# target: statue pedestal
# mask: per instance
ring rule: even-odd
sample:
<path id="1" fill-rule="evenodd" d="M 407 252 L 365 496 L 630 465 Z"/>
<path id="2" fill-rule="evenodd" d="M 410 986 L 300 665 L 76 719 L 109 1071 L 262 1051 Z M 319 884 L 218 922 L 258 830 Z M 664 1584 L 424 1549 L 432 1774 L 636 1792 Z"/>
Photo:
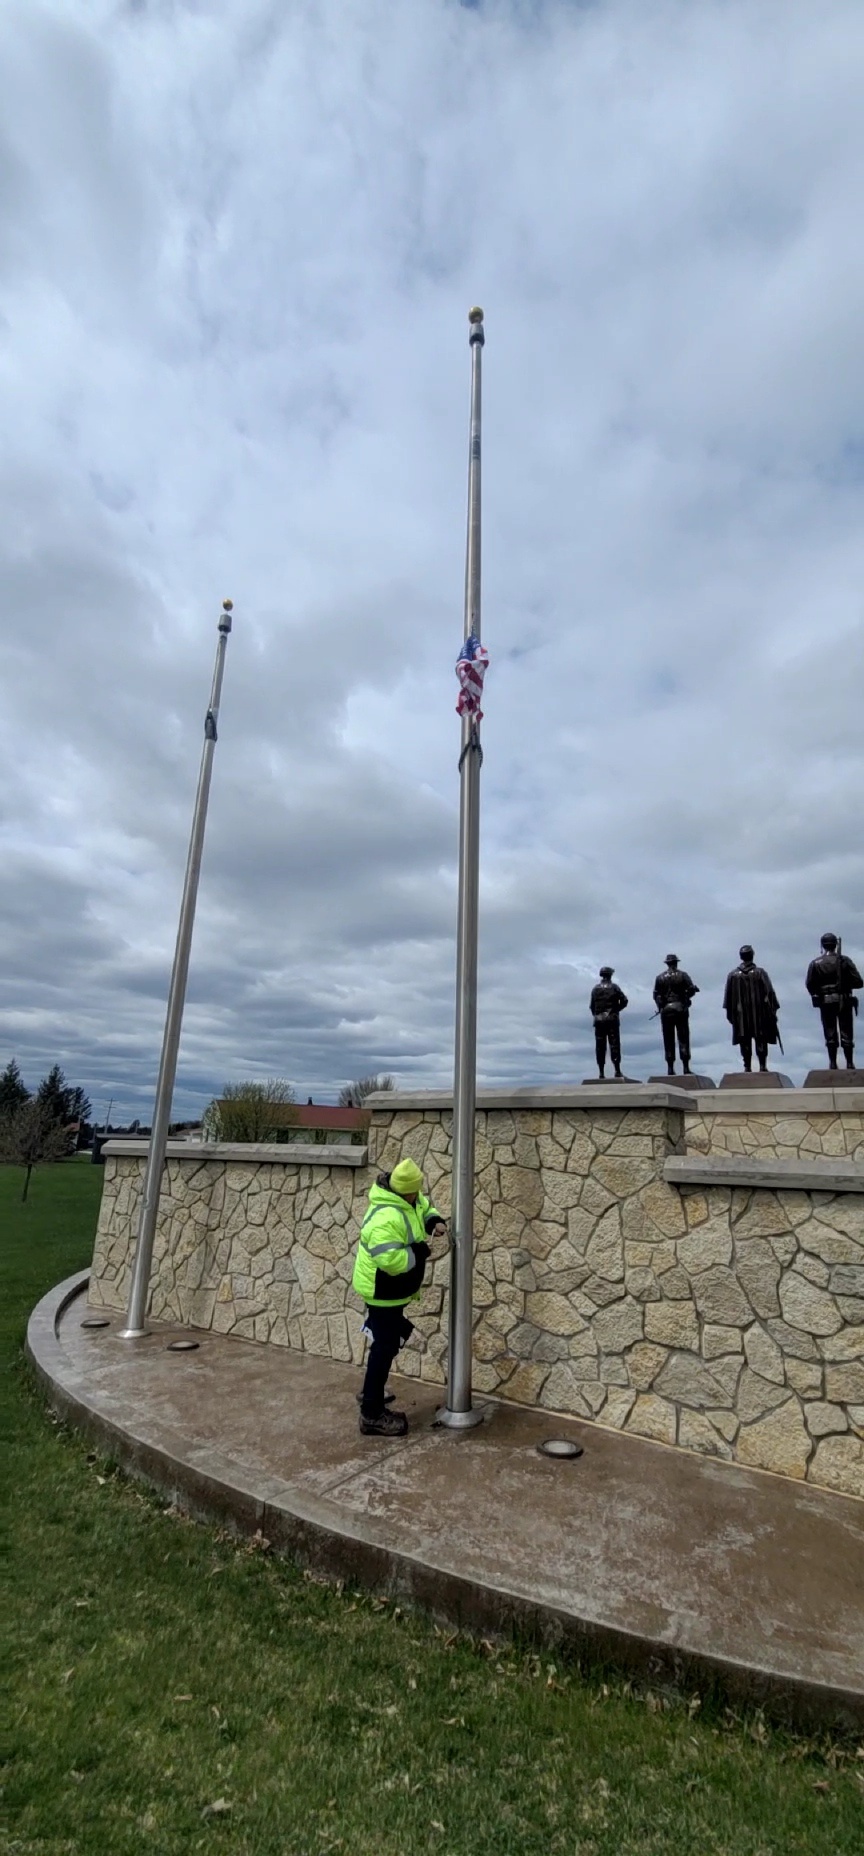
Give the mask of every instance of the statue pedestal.
<path id="1" fill-rule="evenodd" d="M 582 1079 L 582 1086 L 612 1086 L 621 1084 L 638 1085 L 641 1079 L 634 1079 L 623 1075 L 619 1077 L 607 1076 L 602 1078 L 598 1076 Z"/>
<path id="2" fill-rule="evenodd" d="M 855 1087 L 864 1090 L 864 1070 L 850 1070 L 844 1067 L 833 1070 L 829 1068 L 810 1070 L 805 1079 L 804 1088 L 834 1089 Z"/>
<path id="3" fill-rule="evenodd" d="M 714 1089 L 716 1086 L 712 1078 L 695 1073 L 688 1074 L 665 1074 L 648 1077 L 649 1084 L 663 1084 L 683 1090 L 700 1091 Z"/>
<path id="4" fill-rule="evenodd" d="M 751 1072 L 737 1071 L 723 1076 L 719 1085 L 720 1089 L 752 1090 L 786 1088 L 794 1088 L 792 1080 L 782 1073 L 768 1071 L 764 1072 L 758 1071 Z"/>

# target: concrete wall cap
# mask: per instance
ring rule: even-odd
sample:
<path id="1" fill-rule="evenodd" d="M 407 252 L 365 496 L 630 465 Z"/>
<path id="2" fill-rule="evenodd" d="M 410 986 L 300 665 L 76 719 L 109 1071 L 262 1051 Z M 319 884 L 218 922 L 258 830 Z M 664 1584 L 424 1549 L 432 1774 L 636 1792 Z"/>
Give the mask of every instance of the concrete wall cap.
<path id="1" fill-rule="evenodd" d="M 291 1143 L 191 1143 L 180 1141 L 168 1141 L 166 1151 L 168 1159 L 198 1163 L 202 1161 L 245 1162 L 256 1165 L 262 1162 L 285 1165 L 330 1167 L 337 1166 L 359 1167 L 367 1165 L 368 1149 L 364 1146 L 343 1144 L 327 1146 L 318 1144 Z M 149 1149 L 148 1140 L 108 1140 L 102 1152 L 111 1157 L 145 1157 Z"/>
<path id="2" fill-rule="evenodd" d="M 841 1090 L 811 1088 L 750 1090 L 728 1089 L 694 1093 L 688 1098 L 688 1107 L 701 1114 L 770 1114 L 778 1118 L 818 1113 L 833 1114 L 843 1111 L 858 1113 L 864 1112 L 864 1090 L 845 1088 Z"/>
<path id="3" fill-rule="evenodd" d="M 683 1091 L 666 1086 L 635 1083 L 598 1083 L 478 1091 L 476 1101 L 477 1110 L 517 1110 L 595 1108 L 673 1108 L 683 1111 L 691 1101 Z M 374 1113 L 452 1109 L 453 1091 L 382 1092 L 366 1097 L 366 1105 Z"/>
<path id="4" fill-rule="evenodd" d="M 477 1109 L 531 1109 L 619 1107 L 674 1107 L 687 1114 L 788 1116 L 806 1114 L 864 1113 L 864 1088 L 808 1088 L 751 1090 L 723 1089 L 684 1091 L 667 1084 L 604 1083 L 593 1083 L 500 1090 L 478 1090 Z M 374 1115 L 383 1112 L 448 1110 L 452 1108 L 452 1090 L 419 1090 L 399 1092 L 378 1092 L 367 1097 L 365 1105 Z"/>
<path id="5" fill-rule="evenodd" d="M 864 1164 L 851 1159 L 838 1158 L 786 1159 L 764 1159 L 736 1156 L 671 1156 L 663 1163 L 663 1175 L 668 1183 L 679 1185 L 720 1186 L 754 1189 L 864 1193 Z"/>

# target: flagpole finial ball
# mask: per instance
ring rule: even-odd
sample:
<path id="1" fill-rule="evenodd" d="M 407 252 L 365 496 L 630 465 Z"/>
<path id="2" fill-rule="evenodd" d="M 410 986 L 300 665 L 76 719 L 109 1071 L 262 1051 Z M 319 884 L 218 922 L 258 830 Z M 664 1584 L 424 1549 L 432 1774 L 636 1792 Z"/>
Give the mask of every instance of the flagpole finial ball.
<path id="1" fill-rule="evenodd" d="M 233 599 L 227 598 L 222 601 L 223 610 L 230 613 L 233 609 Z"/>
<path id="2" fill-rule="evenodd" d="M 474 306 L 469 312 L 468 320 L 470 324 L 481 323 L 484 319 L 484 312 L 482 308 Z"/>

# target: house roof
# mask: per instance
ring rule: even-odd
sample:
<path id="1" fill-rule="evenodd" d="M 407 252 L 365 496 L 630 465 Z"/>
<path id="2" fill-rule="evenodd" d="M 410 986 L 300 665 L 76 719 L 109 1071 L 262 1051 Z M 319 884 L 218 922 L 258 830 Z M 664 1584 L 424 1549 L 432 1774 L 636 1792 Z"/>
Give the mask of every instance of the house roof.
<path id="1" fill-rule="evenodd" d="M 370 1111 L 361 1109 L 326 1105 L 304 1104 L 296 1106 L 295 1112 L 291 1117 L 292 1124 L 301 1127 L 340 1130 L 362 1131 L 368 1128 L 370 1119 Z"/>
<path id="2" fill-rule="evenodd" d="M 356 1108 L 307 1103 L 303 1104 L 273 1104 L 270 1112 L 273 1126 L 288 1125 L 301 1128 L 339 1131 L 366 1132 L 370 1122 L 370 1111 Z"/>

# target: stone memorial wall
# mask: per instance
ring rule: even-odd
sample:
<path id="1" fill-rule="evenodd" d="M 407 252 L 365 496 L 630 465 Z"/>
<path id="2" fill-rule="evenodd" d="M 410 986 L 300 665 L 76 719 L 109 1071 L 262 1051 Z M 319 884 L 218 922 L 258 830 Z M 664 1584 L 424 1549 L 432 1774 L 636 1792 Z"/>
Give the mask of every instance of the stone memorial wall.
<path id="1" fill-rule="evenodd" d="M 474 1381 L 477 1390 L 864 1496 L 864 1096 L 838 1102 L 832 1092 L 753 1092 L 744 1104 L 733 1092 L 686 1096 L 669 1088 L 623 1085 L 481 1097 L 477 1141 Z M 424 1165 L 431 1197 L 449 1212 L 450 1110 L 444 1097 L 388 1097 L 374 1107 L 369 1149 L 172 1147 L 154 1257 L 153 1317 L 360 1363 L 362 1310 L 350 1286 L 357 1230 L 373 1175 L 407 1151 Z M 109 1144 L 90 1294 L 95 1306 L 124 1307 L 146 1145 Z M 444 1384 L 449 1258 L 443 1254 L 411 1313 L 417 1329 L 399 1370 Z"/>
<path id="2" fill-rule="evenodd" d="M 842 1092 L 827 1090 L 764 1091 L 748 1095 L 735 1091 L 719 1091 L 694 1098 L 686 1123 L 687 1151 L 709 1154 L 727 1154 L 753 1158 L 802 1159 L 814 1156 L 829 1158 L 848 1157 L 864 1161 L 864 1090 L 847 1089 Z"/>

